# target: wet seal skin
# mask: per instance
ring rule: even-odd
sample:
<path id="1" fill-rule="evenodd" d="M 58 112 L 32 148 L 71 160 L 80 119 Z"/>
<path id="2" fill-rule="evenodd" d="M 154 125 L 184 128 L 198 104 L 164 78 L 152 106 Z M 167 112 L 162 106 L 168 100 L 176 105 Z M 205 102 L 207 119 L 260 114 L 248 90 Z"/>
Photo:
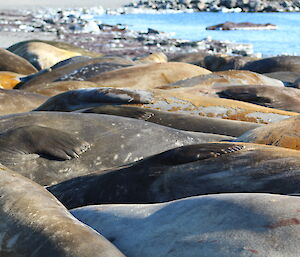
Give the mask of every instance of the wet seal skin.
<path id="1" fill-rule="evenodd" d="M 31 257 L 35 256 L 52 257 L 88 257 L 92 256 L 103 257 L 125 256 L 120 251 L 102 236 L 73 217 L 60 202 L 42 187 L 30 180 L 12 171 L 1 165 L 0 170 L 1 179 L 0 184 L 0 236 L 1 240 L 0 251 L 0 256 L 19 257 Z"/>
<path id="2" fill-rule="evenodd" d="M 237 193 L 233 194 L 222 194 L 199 196 L 158 204 L 128 204 L 88 206 L 70 211 L 75 217 L 102 233 L 118 247 L 125 254 L 132 257 L 149 256 L 179 257 L 183 256 L 196 257 L 236 257 L 247 256 L 298 257 L 300 252 L 299 241 L 300 225 L 299 207 L 300 197 L 268 194 L 257 194 Z"/>
<path id="3" fill-rule="evenodd" d="M 31 112 L 0 117 L 0 133 L 4 133 L 3 138 L 4 142 L 0 156 L 0 163 L 42 185 L 51 185 L 79 176 L 89 174 L 96 171 L 103 171 L 107 169 L 127 164 L 178 146 L 234 139 L 233 137 L 205 133 L 182 131 L 144 121 L 122 117 L 97 114 L 54 112 Z M 80 154 L 80 158 L 68 159 L 79 154 L 82 147 L 84 151 L 88 142 L 90 149 Z M 26 133 L 18 128 L 26 128 Z M 14 132 L 10 137 L 10 131 Z M 68 160 L 62 161 L 58 158 Z"/>
<path id="4" fill-rule="evenodd" d="M 99 204 L 152 203 L 169 201 L 191 196 L 217 193 L 262 192 L 286 194 L 294 194 L 300 191 L 300 156 L 298 151 L 277 147 L 243 143 L 227 143 L 212 143 L 182 146 L 128 165 L 124 167 L 109 170 L 105 173 L 98 172 L 87 176 L 78 177 L 46 188 L 53 194 L 69 209 L 87 205 Z"/>

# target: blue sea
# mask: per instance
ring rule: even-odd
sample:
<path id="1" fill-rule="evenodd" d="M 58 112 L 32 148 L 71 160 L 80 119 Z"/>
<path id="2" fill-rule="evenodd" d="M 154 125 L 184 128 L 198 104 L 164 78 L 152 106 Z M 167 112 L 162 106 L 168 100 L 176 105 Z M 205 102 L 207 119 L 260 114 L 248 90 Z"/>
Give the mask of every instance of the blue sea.
<path id="1" fill-rule="evenodd" d="M 116 15 L 102 15 L 97 18 L 104 23 L 113 24 L 119 23 L 128 25 L 128 29 L 146 31 L 149 27 L 160 31 L 173 33 L 172 37 L 180 39 L 195 40 L 200 40 L 204 38 L 209 37 L 215 40 L 227 40 L 235 42 L 252 44 L 255 53 L 261 53 L 265 56 L 269 56 L 283 54 L 296 55 L 300 55 L 300 13 L 224 13 L 199 12 L 195 13 L 183 13 L 161 14 L 138 14 Z M 278 26 L 278 30 L 268 30 L 212 31 L 205 30 L 206 26 L 215 25 L 227 21 L 238 22 L 271 23 Z"/>

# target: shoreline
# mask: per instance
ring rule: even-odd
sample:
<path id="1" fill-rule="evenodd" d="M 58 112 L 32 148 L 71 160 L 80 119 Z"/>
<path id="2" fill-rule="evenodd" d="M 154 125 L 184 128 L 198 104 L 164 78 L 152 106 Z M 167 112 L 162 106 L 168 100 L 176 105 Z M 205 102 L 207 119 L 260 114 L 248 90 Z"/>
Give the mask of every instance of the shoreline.
<path id="1" fill-rule="evenodd" d="M 2 11 L 0 15 L 0 47 L 6 48 L 17 42 L 28 40 L 36 39 L 60 41 L 76 45 L 85 49 L 107 55 L 125 55 L 130 58 L 134 58 L 156 52 L 162 52 L 169 56 L 174 56 L 180 54 L 184 54 L 200 52 L 207 52 L 207 54 L 218 54 L 248 56 L 253 56 L 253 50 L 251 45 L 239 43 L 213 40 L 208 38 L 198 41 L 194 41 L 175 39 L 166 33 L 150 29 L 146 32 L 129 30 L 126 26 L 116 25 L 100 24 L 89 18 L 96 13 L 103 12 L 102 8 L 81 9 L 79 8 L 66 11 L 64 10 L 50 9 L 29 12 L 24 10 L 22 12 L 8 11 Z"/>

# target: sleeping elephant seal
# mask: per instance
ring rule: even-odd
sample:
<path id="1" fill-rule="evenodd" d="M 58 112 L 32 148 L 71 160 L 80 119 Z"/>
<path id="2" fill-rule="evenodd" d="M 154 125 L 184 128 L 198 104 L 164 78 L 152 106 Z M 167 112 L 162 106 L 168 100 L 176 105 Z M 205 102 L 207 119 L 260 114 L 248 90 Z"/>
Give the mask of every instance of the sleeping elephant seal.
<path id="1" fill-rule="evenodd" d="M 46 101 L 48 97 L 41 95 L 29 92 L 16 90 L 10 90 L 0 89 L 0 115 L 3 115 L 24 112 L 28 112 L 35 108 L 36 108 Z"/>
<path id="2" fill-rule="evenodd" d="M 249 131 L 239 137 L 234 141 L 241 142 L 248 142 L 260 144 L 271 145 L 300 150 L 300 115 L 296 116 L 282 121 L 267 125 L 262 128 L 257 128 Z"/>
<path id="3" fill-rule="evenodd" d="M 123 88 L 113 88 L 96 88 L 68 91 L 50 98 L 35 110 L 38 111 L 73 111 L 88 108 L 96 107 L 105 104 L 118 104 L 134 106 L 181 114 L 187 114 L 197 116 L 219 118 L 225 119 L 267 124 L 297 115 L 298 113 L 279 110 L 234 100 L 211 97 L 200 94 L 197 89 L 188 89 L 187 92 L 183 89 L 162 90 L 157 89 L 149 90 L 143 90 Z"/>
<path id="4" fill-rule="evenodd" d="M 79 109 L 78 112 L 104 114 L 113 115 L 138 119 L 182 130 L 209 133 L 232 136 L 237 137 L 249 130 L 261 126 L 261 125 L 254 123 L 211 118 L 192 115 L 161 111 L 149 108 L 145 108 L 131 105 L 138 104 L 136 105 L 149 103 L 154 99 L 150 92 L 140 90 L 111 88 L 96 88 L 92 89 L 84 89 L 66 92 L 51 98 L 46 102 L 34 110 L 37 111 L 73 111 Z M 93 108 L 87 108 L 92 106 L 97 106 Z"/>
<path id="5" fill-rule="evenodd" d="M 104 70 L 106 70 L 101 68 L 102 63 L 105 67 L 105 64 L 112 64 L 111 67 L 107 66 L 106 65 L 106 69 L 108 69 L 119 66 L 125 67 L 130 66 L 134 64 L 134 62 L 120 57 L 106 57 L 90 58 L 82 56 L 76 56 L 57 63 L 51 67 L 43 70 L 35 74 L 25 77 L 21 79 L 22 81 L 18 84 L 16 88 L 21 89 L 28 91 L 34 92 L 47 86 L 47 85 L 56 81 L 64 81 L 73 78 L 73 74 L 79 80 L 83 82 L 83 78 L 80 77 L 80 74 L 84 74 L 86 70 L 90 76 L 97 71 L 99 73 Z M 95 68 L 95 71 L 93 72 L 92 68 Z"/>
<path id="6" fill-rule="evenodd" d="M 29 62 L 25 59 L 7 50 L 0 48 L 0 71 L 8 71 L 21 74 L 28 75 L 37 72 L 37 69 Z"/>
<path id="7" fill-rule="evenodd" d="M 13 52 L 18 48 L 31 42 L 39 42 L 43 43 L 48 44 L 55 47 L 69 51 L 80 53 L 82 55 L 92 57 L 99 57 L 103 56 L 103 54 L 96 52 L 90 51 L 78 46 L 64 42 L 60 41 L 43 40 L 35 39 L 31 39 L 33 40 L 28 40 L 19 42 L 8 47 L 7 50 Z"/>
<path id="8" fill-rule="evenodd" d="M 231 137 L 202 133 L 182 131 L 139 120 L 115 116 L 77 113 L 43 112 L 28 113 L 5 116 L 0 117 L 0 136 L 1 140 L 0 149 L 0 163 L 43 185 L 54 184 L 75 177 L 88 174 L 98 170 L 102 170 L 130 163 L 175 147 L 190 144 L 234 139 Z M 80 149 L 86 150 L 86 142 L 91 148 L 82 154 L 79 158 L 61 160 L 52 154 L 54 147 L 61 146 L 68 156 L 73 157 L 72 152 L 77 154 L 77 141 Z M 42 131 L 30 130 L 24 135 L 17 129 L 32 126 L 44 127 Z M 42 142 L 43 151 L 40 150 L 39 142 Z M 74 141 L 76 146 L 71 147 Z"/>
<path id="9" fill-rule="evenodd" d="M 248 71 L 236 70 L 227 70 L 229 71 L 214 72 L 210 74 L 206 74 L 189 78 L 182 80 L 159 87 L 161 89 L 183 89 L 188 90 L 190 87 L 192 90 L 197 88 L 201 89 L 202 88 L 211 88 L 214 86 L 218 87 L 219 86 L 242 85 L 267 85 L 271 86 L 284 87 L 284 85 L 282 81 L 275 79 L 256 73 Z"/>
<path id="10" fill-rule="evenodd" d="M 108 72 L 100 73 L 100 74 L 88 79 L 90 81 L 95 83 L 99 86 L 104 87 L 116 87 L 120 88 L 125 87 L 143 89 L 149 89 L 154 88 L 171 83 L 181 80 L 189 78 L 200 75 L 208 74 L 212 73 L 206 69 L 193 65 L 185 63 L 168 62 L 166 63 L 161 63 L 145 64 L 116 70 Z"/>
<path id="11" fill-rule="evenodd" d="M 153 109 L 127 105 L 114 105 L 104 104 L 97 107 L 88 109 L 85 109 L 81 112 L 87 113 L 104 114 L 113 115 L 138 119 L 182 130 L 217 134 L 230 136 L 237 137 L 241 135 L 249 130 L 262 126 L 262 124 L 222 119 L 213 118 L 184 114 L 161 111 Z"/>
<path id="12" fill-rule="evenodd" d="M 13 53 L 19 56 L 24 58 L 28 61 L 38 70 L 48 68 L 57 63 L 61 61 L 69 58 L 75 56 L 80 56 L 81 54 L 77 52 L 68 51 L 63 49 L 58 48 L 48 44 L 40 42 L 26 42 L 28 43 L 22 45 L 15 49 L 14 49 Z"/>
<path id="13" fill-rule="evenodd" d="M 117 169 L 112 169 L 103 174 L 99 172 L 86 176 L 78 177 L 47 188 L 53 194 L 68 208 L 73 208 L 92 204 L 121 203 L 148 203 L 163 202 L 196 195 L 235 192 L 263 192 L 285 194 L 294 194 L 300 192 L 300 156 L 299 151 L 279 147 L 242 143 L 209 143 L 205 144 L 188 145 L 173 149 Z"/>
<path id="14" fill-rule="evenodd" d="M 300 56 L 286 56 L 282 55 L 284 56 L 278 56 L 265 58 L 253 61 L 251 61 L 245 64 L 242 68 L 244 70 L 248 70 L 260 73 L 268 73 L 282 71 L 296 72 L 300 72 Z"/>
<path id="15" fill-rule="evenodd" d="M 115 247 L 99 234 L 87 226 L 75 219 L 55 197 L 42 187 L 30 180 L 12 171 L 1 165 L 0 170 L 1 179 L 0 182 L 0 235 L 1 241 L 0 252 L 0 256 L 6 257 L 31 257 L 35 256 L 46 257 L 89 257 L 93 256 L 102 257 L 107 257 L 124 256 Z"/>
<path id="16" fill-rule="evenodd" d="M 46 96 L 52 96 L 63 93 L 64 92 L 73 90 L 86 88 L 90 88 L 95 87 L 93 88 L 99 87 L 95 83 L 87 81 L 60 81 L 56 82 L 53 82 L 45 84 L 42 86 L 38 86 L 29 88 L 25 90 L 19 90 L 25 92 L 30 92 L 43 95 Z"/>
<path id="17" fill-rule="evenodd" d="M 236 100 L 248 102 L 264 106 L 271 108 L 281 109 L 282 110 L 296 112 L 300 113 L 300 90 L 295 88 L 290 88 L 286 87 L 282 88 L 263 85 L 236 85 L 238 86 L 219 87 L 217 93 L 216 93 L 219 97 Z"/>
<path id="18" fill-rule="evenodd" d="M 295 257 L 300 256 L 299 236 L 300 230 L 299 197 L 264 194 L 222 194 L 216 195 L 198 196 L 165 203 L 146 205 L 135 204 L 91 206 L 73 210 L 72 214 L 80 220 L 100 232 L 109 239 L 125 254 L 132 257 L 148 256 L 165 257 L 236 257 L 265 256 L 280 257 L 284 256 Z"/>

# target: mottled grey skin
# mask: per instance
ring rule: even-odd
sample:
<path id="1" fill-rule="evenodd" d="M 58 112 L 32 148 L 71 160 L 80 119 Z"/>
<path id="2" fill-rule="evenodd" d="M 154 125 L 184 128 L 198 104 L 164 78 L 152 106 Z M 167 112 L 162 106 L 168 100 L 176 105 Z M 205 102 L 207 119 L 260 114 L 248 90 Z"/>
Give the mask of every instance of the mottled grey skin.
<path id="1" fill-rule="evenodd" d="M 292 257 L 298 257 L 300 253 L 299 238 L 300 228 L 299 209 L 300 197 L 265 194 L 221 194 L 193 197 L 161 204 L 141 205 L 105 205 L 85 207 L 80 209 L 73 210 L 72 214 L 85 223 L 104 234 L 109 239 L 125 254 L 132 257 L 148 256 L 165 257 L 245 257 L 264 256 L 281 257 L 285 256 Z"/>
<path id="2" fill-rule="evenodd" d="M 51 134 L 42 132 L 33 136 L 36 141 L 45 141 L 44 150 L 47 153 L 52 151 L 53 145 L 51 142 L 57 143 L 64 142 L 66 137 L 65 132 L 79 140 L 85 145 L 85 141 L 91 146 L 89 150 L 81 154 L 80 158 L 74 158 L 70 160 L 63 161 L 43 155 L 41 157 L 38 152 L 32 152 L 23 151 L 22 144 L 29 144 L 34 147 L 34 143 L 30 143 L 27 136 L 11 137 L 15 140 L 11 143 L 8 136 L 4 134 L 2 138 L 8 142 L 0 146 L 0 163 L 25 176 L 28 177 L 42 185 L 48 185 L 57 183 L 71 178 L 114 167 L 130 163 L 175 147 L 190 144 L 224 140 L 232 140 L 232 137 L 201 133 L 181 131 L 139 120 L 115 116 L 74 113 L 44 112 L 34 112 L 0 117 L 0 132 L 4 133 L 20 127 L 34 126 L 38 126 L 55 129 L 65 133 L 60 134 L 55 132 Z M 11 147 L 7 148 L 7 144 Z"/>
<path id="3" fill-rule="evenodd" d="M 185 114 L 180 114 L 168 112 L 161 111 L 148 108 L 143 108 L 134 106 L 114 105 L 102 105 L 97 107 L 85 110 L 84 113 L 107 114 L 133 118 L 143 120 L 165 126 L 187 131 L 191 131 L 224 135 L 230 136 L 237 137 L 250 130 L 264 125 L 254 123 L 246 122 L 222 119 L 204 117 Z"/>
<path id="4" fill-rule="evenodd" d="M 77 61 L 70 62 L 64 65 L 55 65 L 48 69 L 46 69 L 42 72 L 36 75 L 37 76 L 32 76 L 28 78 L 23 78 L 24 82 L 20 82 L 17 86 L 17 88 L 25 90 L 29 88 L 32 90 L 34 88 L 40 88 L 49 83 L 56 81 L 62 80 L 63 78 L 67 78 L 72 76 L 72 74 L 79 74 L 80 76 L 80 72 L 84 71 L 84 67 L 88 67 L 87 71 L 92 68 L 96 65 L 99 65 L 98 69 L 100 73 L 101 67 L 101 63 L 113 63 L 117 68 L 117 65 L 123 66 L 132 65 L 134 61 L 127 60 L 123 58 L 117 57 L 100 57 L 96 58 L 88 58 L 90 59 L 82 58 L 76 59 Z M 107 68 L 111 68 L 115 66 L 109 67 Z"/>
<path id="5" fill-rule="evenodd" d="M 125 256 L 103 237 L 99 234 L 73 217 L 57 199 L 42 187 L 30 180 L 12 171 L 1 165 L 0 170 L 1 177 L 0 184 L 0 236 L 1 240 L 0 251 L 0 257 L 86 257 L 106 257 Z"/>
<path id="6" fill-rule="evenodd" d="M 37 69 L 29 62 L 25 59 L 7 50 L 0 48 L 0 71 L 8 71 L 17 73 L 25 75 L 28 75 L 37 72 Z"/>
<path id="7" fill-rule="evenodd" d="M 286 194 L 300 193 L 300 155 L 298 151 L 283 148 L 243 143 L 210 143 L 179 147 L 134 163 L 126 167 L 111 170 L 103 174 L 97 173 L 72 179 L 47 188 L 68 208 L 74 208 L 87 205 L 109 203 L 150 203 L 163 202 L 197 195 L 234 192 L 262 192 Z"/>
<path id="8" fill-rule="evenodd" d="M 219 97 L 247 102 L 267 107 L 274 108 L 287 111 L 300 112 L 300 90 L 295 88 L 284 88 L 274 87 L 262 85 L 244 85 L 242 86 L 231 86 L 222 88 L 217 94 Z"/>
<path id="9" fill-rule="evenodd" d="M 274 57 L 264 58 L 256 61 L 252 61 L 245 64 L 242 68 L 244 70 L 248 70 L 259 73 L 268 73 L 282 71 L 296 72 L 300 72 L 300 56 L 278 56 Z"/>
<path id="10" fill-rule="evenodd" d="M 0 89 L 0 115 L 12 114 L 15 113 L 26 112 L 30 111 L 35 108 L 36 108 L 46 101 L 48 97 L 41 95 L 29 92 L 22 91 L 16 90 L 12 90 Z"/>

